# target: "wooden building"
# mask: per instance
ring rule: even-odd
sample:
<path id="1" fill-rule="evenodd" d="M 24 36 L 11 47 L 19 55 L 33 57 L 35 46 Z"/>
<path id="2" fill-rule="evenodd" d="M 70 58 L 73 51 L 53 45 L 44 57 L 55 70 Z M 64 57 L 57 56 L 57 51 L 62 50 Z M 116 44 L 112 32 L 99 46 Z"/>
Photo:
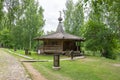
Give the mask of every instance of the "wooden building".
<path id="1" fill-rule="evenodd" d="M 62 21 L 61 15 L 58 19 L 59 21 L 58 28 L 57 26 L 56 32 L 46 35 L 35 38 L 35 40 L 36 40 L 40 41 L 39 40 L 43 41 L 43 43 L 42 47 L 38 48 L 40 49 L 40 52 L 45 53 L 53 53 L 57 52 L 61 53 L 65 53 L 72 50 L 75 51 L 79 51 L 80 53 L 80 46 L 76 44 L 79 43 L 82 41 L 84 41 L 84 39 L 77 36 L 73 35 L 70 34 L 65 32 L 63 29 L 63 25 L 61 21 Z"/>

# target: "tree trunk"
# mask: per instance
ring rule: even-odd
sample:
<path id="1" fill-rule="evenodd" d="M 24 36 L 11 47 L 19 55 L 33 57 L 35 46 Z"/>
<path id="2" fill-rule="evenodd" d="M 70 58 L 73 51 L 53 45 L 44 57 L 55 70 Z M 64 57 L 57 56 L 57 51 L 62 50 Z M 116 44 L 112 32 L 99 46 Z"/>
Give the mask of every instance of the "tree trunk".
<path id="1" fill-rule="evenodd" d="M 28 49 L 25 49 L 25 55 L 28 55 L 29 54 Z"/>
<path id="2" fill-rule="evenodd" d="M 107 55 L 107 50 L 103 49 L 101 51 L 101 55 L 102 57 L 106 57 Z"/>
<path id="3" fill-rule="evenodd" d="M 29 41 L 30 39 L 29 44 L 29 48 L 31 51 L 31 35 L 30 33 L 30 37 Z"/>

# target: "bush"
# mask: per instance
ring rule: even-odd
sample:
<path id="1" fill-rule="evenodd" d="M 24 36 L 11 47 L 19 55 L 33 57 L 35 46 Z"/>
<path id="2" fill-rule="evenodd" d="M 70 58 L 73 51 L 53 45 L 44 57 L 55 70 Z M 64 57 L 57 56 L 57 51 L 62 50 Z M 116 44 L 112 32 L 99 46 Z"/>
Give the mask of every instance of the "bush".
<path id="1" fill-rule="evenodd" d="M 112 50 L 106 50 L 106 51 L 103 56 L 107 58 L 114 59 L 118 58 L 117 57 L 117 53 L 116 55 Z"/>

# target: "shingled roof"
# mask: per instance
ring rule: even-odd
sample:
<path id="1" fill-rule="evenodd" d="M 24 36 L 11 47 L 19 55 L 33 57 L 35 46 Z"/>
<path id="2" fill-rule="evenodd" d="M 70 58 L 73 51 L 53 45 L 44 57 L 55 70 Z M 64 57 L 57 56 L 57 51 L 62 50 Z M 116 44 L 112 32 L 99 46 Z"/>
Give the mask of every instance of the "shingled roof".
<path id="1" fill-rule="evenodd" d="M 61 21 L 62 21 L 62 18 L 60 17 L 58 18 L 59 22 L 58 27 L 57 26 L 56 32 L 46 35 L 45 35 L 35 38 L 37 40 L 43 40 L 52 39 L 50 40 L 55 39 L 53 40 L 57 39 L 58 41 L 58 39 L 63 40 L 72 40 L 83 41 L 84 39 L 74 35 L 67 33 L 63 30 L 63 25 Z"/>

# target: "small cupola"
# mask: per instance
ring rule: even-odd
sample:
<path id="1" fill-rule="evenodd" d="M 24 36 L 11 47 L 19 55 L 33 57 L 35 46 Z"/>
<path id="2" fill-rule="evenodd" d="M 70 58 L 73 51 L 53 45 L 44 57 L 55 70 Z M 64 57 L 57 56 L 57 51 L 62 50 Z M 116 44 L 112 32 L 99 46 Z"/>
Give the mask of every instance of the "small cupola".
<path id="1" fill-rule="evenodd" d="M 60 17 L 58 19 L 59 23 L 57 28 L 56 31 L 57 32 L 59 32 L 64 33 L 62 20 L 63 20 L 61 16 L 61 10 L 60 13 Z"/>

